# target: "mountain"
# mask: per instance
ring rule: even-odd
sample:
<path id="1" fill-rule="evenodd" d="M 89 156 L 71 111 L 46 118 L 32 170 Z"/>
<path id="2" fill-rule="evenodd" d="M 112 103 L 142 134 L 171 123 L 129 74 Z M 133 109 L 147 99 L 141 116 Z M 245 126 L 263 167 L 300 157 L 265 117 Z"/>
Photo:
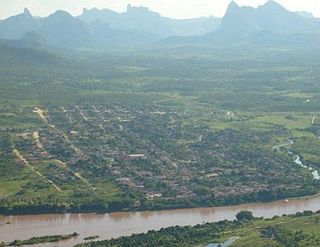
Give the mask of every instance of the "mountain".
<path id="1" fill-rule="evenodd" d="M 199 37 L 170 37 L 161 41 L 160 45 L 170 46 L 171 45 L 211 45 L 224 46 L 228 45 L 247 46 L 262 46 L 284 48 L 298 48 L 315 47 L 319 48 L 320 36 L 320 20 L 316 18 L 306 18 L 297 13 L 289 11 L 279 4 L 273 1 L 269 1 L 262 5 L 256 8 L 250 7 L 241 7 L 234 2 L 230 3 L 223 18 L 219 29 L 206 35 Z"/>
<path id="2" fill-rule="evenodd" d="M 305 18 L 314 18 L 314 15 L 312 13 L 304 11 L 297 11 L 296 13 L 301 16 Z"/>
<path id="3" fill-rule="evenodd" d="M 32 31 L 38 27 L 37 22 L 32 16 L 29 10 L 24 8 L 24 12 L 18 15 L 10 17 L 0 22 L 0 39 L 19 39 L 26 33 L 30 31 Z"/>
<path id="4" fill-rule="evenodd" d="M 110 25 L 100 20 L 97 20 L 89 24 L 95 34 L 95 46 L 102 48 L 106 48 L 108 46 L 119 46 L 127 45 L 125 46 L 135 45 L 135 46 L 139 45 L 143 45 L 155 42 L 161 39 L 161 37 L 155 34 L 142 31 L 138 30 L 129 30 L 131 29 L 125 30 L 121 29 L 111 28 Z"/>
<path id="5" fill-rule="evenodd" d="M 279 4 L 271 0 L 256 8 L 239 6 L 234 2 L 230 2 L 225 15 L 221 20 L 213 17 L 205 17 L 186 20 L 176 20 L 165 17 L 144 7 L 134 7 L 128 4 L 126 12 L 121 13 L 106 9 L 99 10 L 95 8 L 89 10 L 85 8 L 81 16 L 75 17 L 64 11 L 57 11 L 47 17 L 41 18 L 34 18 L 28 9 L 18 15 L 10 17 L 0 22 L 0 43 L 8 43 L 8 40 L 17 40 L 11 43 L 19 47 L 54 47 L 66 49 L 104 49 L 116 46 L 136 46 L 143 47 L 150 44 L 163 45 L 183 45 L 190 44 L 223 45 L 228 43 L 247 44 L 287 44 L 301 45 L 305 39 L 308 44 L 314 45 L 315 40 L 319 40 L 320 28 L 320 19 L 313 18 L 308 15 L 289 11 Z M 293 37 L 297 38 L 298 42 L 292 41 Z"/>
<path id="6" fill-rule="evenodd" d="M 28 9 L 24 9 L 24 13 L 10 17 L 0 22 L 0 39 L 11 40 L 20 40 L 28 43 L 32 42 L 41 45 L 47 43 L 52 46 L 63 47 L 77 47 L 83 45 L 87 45 L 93 38 L 92 32 L 89 26 L 84 22 L 75 18 L 68 13 L 63 11 L 58 11 L 47 17 L 43 18 L 34 18 Z M 20 42 L 12 42 L 17 44 Z"/>
<path id="7" fill-rule="evenodd" d="M 262 5 L 257 8 L 247 7 L 240 7 L 235 2 L 231 2 L 223 19 L 219 30 L 219 34 L 227 36 L 240 35 L 244 36 L 256 32 L 265 32 L 267 33 L 287 35 L 301 33 L 320 32 L 320 21 L 314 18 L 306 18 L 296 13 L 289 11 L 279 4 L 271 0 Z"/>
<path id="8" fill-rule="evenodd" d="M 26 8 L 24 13 L 9 18 L 1 22 L 0 23 L 0 39 L 2 39 L 1 43 L 7 44 L 9 40 L 16 40 L 11 42 L 13 46 L 20 47 L 43 47 L 48 46 L 67 49 L 92 48 L 105 48 L 111 45 L 142 45 L 160 40 L 161 37 L 153 33 L 149 33 L 140 29 L 129 29 L 125 30 L 121 28 L 116 28 L 110 27 L 110 25 L 100 20 L 96 20 L 90 23 L 74 17 L 67 12 L 59 10 L 47 17 L 41 18 L 34 18 Z"/>
<path id="9" fill-rule="evenodd" d="M 91 27 L 86 23 L 72 16 L 68 12 L 62 11 L 56 11 L 56 12 L 47 17 L 40 20 L 41 24 L 39 29 L 36 31 L 52 46 L 69 48 L 78 47 L 83 47 L 92 45 L 94 42 L 95 36 L 93 31 Z"/>
<path id="10" fill-rule="evenodd" d="M 279 4 L 271 0 L 264 5 L 259 7 L 256 9 L 257 14 L 257 18 L 258 22 L 264 31 L 268 31 L 276 33 L 286 33 L 290 34 L 295 33 L 304 33 L 316 31 L 320 31 L 320 22 L 315 19 L 307 19 L 302 17 L 296 13 L 289 11 Z"/>
<path id="11" fill-rule="evenodd" d="M 127 11 L 123 13 L 119 13 L 111 10 L 105 9 L 99 10 L 96 8 L 89 10 L 84 8 L 82 15 L 78 16 L 78 18 L 89 23 L 99 20 L 108 24 L 112 28 L 124 30 L 137 30 L 148 33 L 152 33 L 159 36 L 164 37 L 172 36 L 176 35 L 181 36 L 185 36 L 202 35 L 213 31 L 217 29 L 220 23 L 220 19 L 212 17 L 204 17 L 192 19 L 180 20 L 163 17 L 159 14 L 150 10 L 145 7 L 136 7 L 129 5 L 127 7 Z"/>
<path id="12" fill-rule="evenodd" d="M 256 19 L 256 11 L 254 8 L 250 7 L 239 7 L 235 2 L 231 2 L 228 7 L 225 15 L 222 20 L 221 27 L 220 25 L 219 33 L 223 34 L 227 36 L 231 35 L 232 36 L 236 36 L 246 34 L 250 32 L 256 32 L 261 31 L 261 28 L 259 24 Z"/>
<path id="13" fill-rule="evenodd" d="M 160 36 L 152 32 L 146 32 L 147 28 L 129 29 L 124 29 L 120 27 L 112 26 L 105 22 L 98 19 L 89 23 L 74 17 L 67 12 L 59 10 L 47 17 L 41 18 L 34 18 L 26 8 L 23 13 L 9 18 L 0 22 L 0 38 L 4 44 L 8 42 L 4 40 L 12 40 L 13 46 L 23 47 L 26 43 L 28 48 L 31 44 L 42 46 L 47 45 L 54 47 L 70 49 L 89 48 L 105 48 L 111 45 L 142 45 L 160 40 Z M 139 15 L 134 11 L 130 11 L 130 15 Z M 150 14 L 149 11 L 145 11 L 152 16 L 158 14 Z M 139 21 L 142 22 L 144 17 Z M 146 10 L 140 10 L 143 12 Z"/>

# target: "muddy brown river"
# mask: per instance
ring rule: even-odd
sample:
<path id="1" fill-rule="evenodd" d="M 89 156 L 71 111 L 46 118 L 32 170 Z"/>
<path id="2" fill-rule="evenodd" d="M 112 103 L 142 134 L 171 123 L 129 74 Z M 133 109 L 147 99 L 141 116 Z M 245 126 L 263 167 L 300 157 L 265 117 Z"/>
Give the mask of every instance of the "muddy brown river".
<path id="1" fill-rule="evenodd" d="M 106 214 L 96 214 L 92 213 L 78 214 L 58 214 L 36 215 L 8 216 L 0 216 L 0 241 L 12 241 L 16 239 L 22 240 L 37 236 L 61 234 L 69 234 L 76 232 L 81 234 L 77 237 L 69 240 L 52 243 L 37 245 L 43 247 L 71 247 L 78 243 L 84 242 L 83 238 L 90 236 L 97 235 L 101 236 L 98 240 L 107 239 L 139 233 L 145 232 L 149 230 L 157 230 L 161 228 L 178 225 L 183 226 L 200 224 L 206 222 L 213 222 L 227 219 L 231 220 L 235 218 L 236 213 L 242 210 L 249 210 L 253 212 L 255 216 L 269 218 L 276 215 L 289 214 L 293 214 L 299 211 L 309 210 L 316 211 L 320 210 L 320 195 L 315 197 L 295 199 L 290 199 L 288 203 L 282 201 L 278 201 L 270 203 L 252 204 L 246 204 L 235 206 L 204 208 L 170 210 L 146 212 L 126 212 Z"/>

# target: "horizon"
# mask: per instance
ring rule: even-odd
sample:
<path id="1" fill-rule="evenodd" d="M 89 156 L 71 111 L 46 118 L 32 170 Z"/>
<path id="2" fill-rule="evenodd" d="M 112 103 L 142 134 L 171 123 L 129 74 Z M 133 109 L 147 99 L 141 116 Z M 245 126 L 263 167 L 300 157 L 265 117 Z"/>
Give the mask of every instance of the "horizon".
<path id="1" fill-rule="evenodd" d="M 68 1 L 67 4 L 60 0 L 48 3 L 42 3 L 47 0 L 42 0 L 40 5 L 39 0 L 26 1 L 10 0 L 0 0 L 0 4 L 8 6 L 7 8 L 0 8 L 0 19 L 4 19 L 18 14 L 23 13 L 24 8 L 28 8 L 33 16 L 41 17 L 45 17 L 53 13 L 58 10 L 66 11 L 75 16 L 81 15 L 85 8 L 90 10 L 94 8 L 101 9 L 107 9 L 119 12 L 125 12 L 128 5 L 135 7 L 145 7 L 152 11 L 156 12 L 165 17 L 176 19 L 189 19 L 203 17 L 223 17 L 226 11 L 228 6 L 232 1 L 228 0 L 221 0 L 214 2 L 207 0 L 188 0 L 183 3 L 185 4 L 178 3 L 178 0 L 171 1 L 165 0 L 166 4 L 159 4 L 159 2 L 155 0 L 126 0 L 121 3 L 118 1 L 112 0 L 107 2 L 103 0 L 99 0 L 91 1 L 91 4 L 85 3 L 85 0 L 77 1 L 77 4 L 73 4 L 74 0 Z M 303 11 L 311 13 L 316 17 L 320 17 L 320 2 L 313 0 L 307 0 L 302 3 L 301 1 L 277 0 L 275 1 L 290 11 L 297 12 Z M 236 0 L 235 3 L 240 6 L 249 6 L 255 8 L 268 2 L 270 0 Z M 209 8 L 208 6 L 212 6 L 214 8 Z M 186 5 L 186 2 L 191 3 Z M 191 4 L 196 2 L 196 4 Z"/>

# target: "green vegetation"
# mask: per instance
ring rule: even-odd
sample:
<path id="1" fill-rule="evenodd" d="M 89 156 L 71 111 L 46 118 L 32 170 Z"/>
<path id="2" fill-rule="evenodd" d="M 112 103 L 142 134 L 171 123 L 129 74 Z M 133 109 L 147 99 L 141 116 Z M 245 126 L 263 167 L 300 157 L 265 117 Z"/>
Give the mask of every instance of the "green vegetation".
<path id="1" fill-rule="evenodd" d="M 31 245 L 44 243 L 51 242 L 56 242 L 69 239 L 78 236 L 78 234 L 76 233 L 71 233 L 73 234 L 63 235 L 54 235 L 50 236 L 34 237 L 27 240 L 14 240 L 13 242 L 7 243 L 0 243 L 0 245 L 1 247 L 10 246 L 18 246 Z"/>
<path id="2" fill-rule="evenodd" d="M 89 236 L 84 238 L 84 240 L 93 240 L 98 238 L 101 237 L 97 235 L 95 236 Z"/>
<path id="3" fill-rule="evenodd" d="M 253 212 L 247 211 L 242 211 L 238 213 L 237 212 L 236 219 L 241 222 L 242 221 L 249 221 L 254 219 L 254 217 L 252 213 Z"/>
<path id="4" fill-rule="evenodd" d="M 12 48 L 1 45 L 3 55 L 0 65 L 0 213 L 5 214 L 56 212 L 71 212 L 137 210 L 226 205 L 257 201 L 269 201 L 291 197 L 311 195 L 319 192 L 320 182 L 311 171 L 295 163 L 295 155 L 299 155 L 304 166 L 319 170 L 320 127 L 319 122 L 320 86 L 317 80 L 320 75 L 320 60 L 313 50 L 279 50 L 266 48 L 248 47 L 223 49 L 212 46 L 179 47 L 162 49 L 152 48 L 143 50 L 113 51 L 92 54 L 84 52 L 60 55 L 39 50 Z"/>
<path id="5" fill-rule="evenodd" d="M 216 223 L 207 223 L 203 225 L 197 225 L 193 227 L 172 227 L 155 231 L 150 231 L 145 234 L 136 234 L 129 237 L 123 237 L 116 239 L 94 242 L 80 244 L 79 247 L 94 247 L 141 246 L 207 246 L 212 243 L 219 243 L 224 242 L 229 239 L 235 239 L 231 247 L 253 246 L 257 247 L 270 246 L 284 247 L 288 246 L 293 247 L 308 246 L 312 247 L 319 246 L 320 242 L 320 213 L 305 212 L 289 216 L 275 217 L 272 219 L 261 219 L 248 217 L 244 220 L 242 216 L 252 216 L 251 212 L 243 212 L 237 216 L 242 220 L 228 221 L 224 221 Z"/>

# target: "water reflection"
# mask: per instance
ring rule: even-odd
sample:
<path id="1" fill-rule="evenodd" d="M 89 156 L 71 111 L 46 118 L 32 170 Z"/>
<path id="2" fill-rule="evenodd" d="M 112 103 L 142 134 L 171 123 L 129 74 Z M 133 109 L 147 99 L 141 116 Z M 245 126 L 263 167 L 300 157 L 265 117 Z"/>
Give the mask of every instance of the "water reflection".
<path id="1" fill-rule="evenodd" d="M 133 213 L 131 212 L 121 213 L 122 212 L 118 213 L 115 213 L 107 214 L 107 217 L 115 221 L 119 221 L 126 220 L 134 216 L 135 215 L 139 214 L 140 212 Z"/>

